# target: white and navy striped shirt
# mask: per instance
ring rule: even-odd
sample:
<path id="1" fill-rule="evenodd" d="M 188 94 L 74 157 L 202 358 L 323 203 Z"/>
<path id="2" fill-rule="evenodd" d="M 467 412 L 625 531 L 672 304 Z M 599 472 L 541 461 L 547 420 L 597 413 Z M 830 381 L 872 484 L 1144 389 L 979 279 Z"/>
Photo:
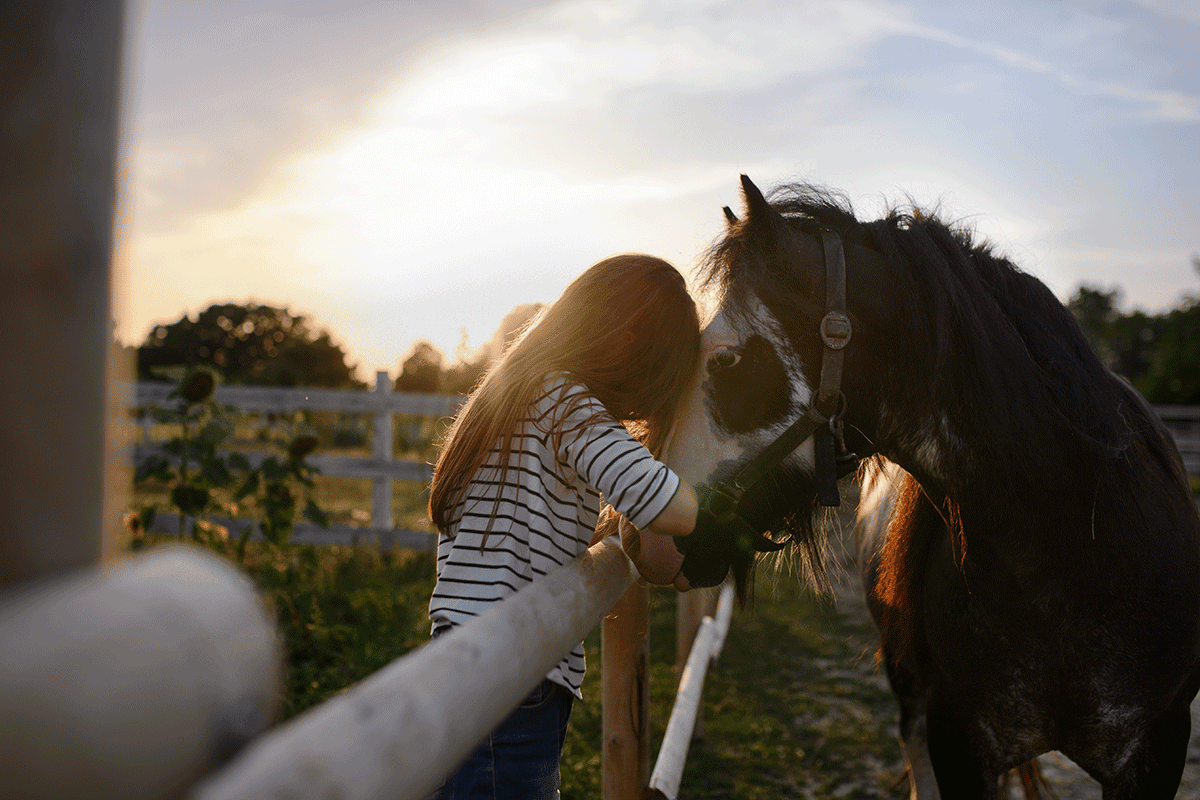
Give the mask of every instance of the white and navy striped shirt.
<path id="1" fill-rule="evenodd" d="M 468 485 L 463 501 L 450 515 L 450 529 L 439 534 L 437 580 L 431 599 L 429 616 L 435 629 L 462 623 L 587 549 L 603 502 L 610 504 L 640 529 L 656 518 L 676 492 L 680 479 L 630 435 L 585 387 L 560 373 L 548 379 L 543 393 L 529 408 L 513 437 L 505 483 L 499 481 L 502 452 L 494 448 Z M 579 695 L 585 667 L 582 641 L 546 676 Z"/>

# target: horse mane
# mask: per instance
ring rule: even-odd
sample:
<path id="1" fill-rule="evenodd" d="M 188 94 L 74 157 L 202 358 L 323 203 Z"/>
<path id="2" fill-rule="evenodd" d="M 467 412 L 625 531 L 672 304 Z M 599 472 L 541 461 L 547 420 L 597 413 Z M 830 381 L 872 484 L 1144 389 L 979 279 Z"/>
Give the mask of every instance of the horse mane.
<path id="1" fill-rule="evenodd" d="M 908 360 L 902 377 L 910 397 L 927 406 L 929 397 L 940 397 L 949 411 L 961 411 L 954 422 L 967 428 L 956 432 L 958 438 L 987 443 L 988 457 L 1007 477 L 1022 483 L 1045 478 L 1052 466 L 1029 456 L 1029 441 L 1039 441 L 1081 458 L 1108 464 L 1121 459 L 1148 424 L 1120 382 L 1100 361 L 1070 311 L 1039 280 L 1023 272 L 965 225 L 948 223 L 912 204 L 890 207 L 882 219 L 860 223 L 845 195 L 811 183 L 780 186 L 770 194 L 771 203 L 793 230 L 811 235 L 823 228 L 836 230 L 845 242 L 862 244 L 882 254 L 896 295 L 888 300 L 890 310 L 904 317 L 899 321 L 918 369 Z M 793 243 L 785 239 L 770 247 L 748 235 L 748 220 L 742 220 L 708 251 L 702 267 L 702 282 L 719 288 L 727 305 L 744 308 L 751 291 L 778 306 L 793 300 L 793 314 L 823 303 L 823 282 L 797 290 L 797 269 L 779 269 L 797 260 Z M 847 287 L 853 304 L 856 286 Z"/>

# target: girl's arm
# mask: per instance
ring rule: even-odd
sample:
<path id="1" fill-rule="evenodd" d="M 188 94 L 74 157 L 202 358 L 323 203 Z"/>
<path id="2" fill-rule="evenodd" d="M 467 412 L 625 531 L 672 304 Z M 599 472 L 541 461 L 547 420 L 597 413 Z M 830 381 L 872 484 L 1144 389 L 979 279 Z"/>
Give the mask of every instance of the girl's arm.
<path id="1" fill-rule="evenodd" d="M 663 537 L 678 536 L 685 536 L 691 533 L 695 526 L 698 512 L 698 498 L 693 488 L 685 480 L 680 480 L 678 488 L 666 506 L 645 528 Z M 674 549 L 673 542 L 666 542 Z"/>
<path id="2" fill-rule="evenodd" d="M 679 591 L 686 591 L 692 588 L 681 572 L 683 556 L 676 547 L 671 537 L 689 535 L 695 526 L 698 508 L 697 496 L 691 486 L 684 481 L 680 481 L 679 487 L 667 505 L 644 529 L 649 533 L 658 535 L 644 535 L 623 517 L 620 521 L 620 533 L 624 549 L 631 557 L 643 578 L 652 583 L 660 585 L 672 585 Z"/>

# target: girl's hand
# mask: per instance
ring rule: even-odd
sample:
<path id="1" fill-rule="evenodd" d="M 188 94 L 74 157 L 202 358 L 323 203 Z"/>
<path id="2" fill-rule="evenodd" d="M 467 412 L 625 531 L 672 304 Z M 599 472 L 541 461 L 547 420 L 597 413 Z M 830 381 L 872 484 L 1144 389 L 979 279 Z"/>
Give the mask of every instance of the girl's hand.
<path id="1" fill-rule="evenodd" d="M 679 552 L 670 536 L 645 534 L 621 515 L 618 522 L 618 527 L 623 549 L 634 563 L 642 577 L 649 582 L 658 585 L 672 585 L 677 590 L 683 592 L 692 588 L 682 573 L 683 555 Z"/>

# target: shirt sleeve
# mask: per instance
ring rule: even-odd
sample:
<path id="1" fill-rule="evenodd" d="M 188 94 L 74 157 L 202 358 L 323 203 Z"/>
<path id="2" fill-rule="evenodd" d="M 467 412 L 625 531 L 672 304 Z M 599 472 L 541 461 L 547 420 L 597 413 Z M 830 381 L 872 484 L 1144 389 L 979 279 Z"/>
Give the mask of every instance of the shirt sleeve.
<path id="1" fill-rule="evenodd" d="M 564 391 L 564 400 L 571 405 L 562 420 L 563 432 L 560 438 L 558 455 L 591 487 L 601 493 L 603 499 L 639 528 L 653 521 L 670 501 L 678 488 L 680 479 L 670 468 L 660 462 L 615 419 L 600 402 L 576 387 Z"/>

